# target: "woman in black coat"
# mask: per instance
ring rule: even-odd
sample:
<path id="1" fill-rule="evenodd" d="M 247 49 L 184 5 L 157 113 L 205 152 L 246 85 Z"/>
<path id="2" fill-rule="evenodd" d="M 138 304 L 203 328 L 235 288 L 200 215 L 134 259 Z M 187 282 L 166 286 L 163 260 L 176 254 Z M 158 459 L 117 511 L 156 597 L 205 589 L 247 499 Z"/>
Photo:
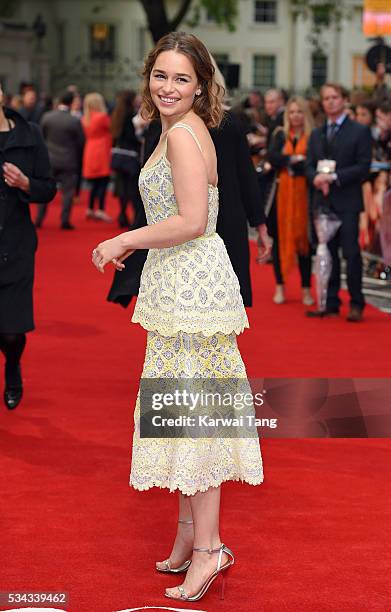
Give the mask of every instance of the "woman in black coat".
<path id="1" fill-rule="evenodd" d="M 249 267 L 250 256 L 249 249 L 247 221 L 251 226 L 259 228 L 261 240 L 265 246 L 263 259 L 267 259 L 271 250 L 271 243 L 267 235 L 262 201 L 255 170 L 252 163 L 246 138 L 236 117 L 232 112 L 227 111 L 219 129 L 211 130 L 211 134 L 216 150 L 218 166 L 219 211 L 217 222 L 217 231 L 225 243 L 232 265 L 239 281 L 244 306 L 252 306 L 252 294 Z M 115 272 L 114 280 L 107 299 L 127 307 L 133 296 L 138 294 L 140 277 L 147 254 L 146 250 L 140 250 L 124 261 L 125 267 L 121 272 Z M 150 127 L 146 140 L 144 157 L 146 161 L 154 149 L 160 137 L 161 127 L 159 122 L 154 122 Z M 146 225 L 145 215 L 140 211 L 133 229 Z"/>
<path id="2" fill-rule="evenodd" d="M 0 349 L 5 357 L 5 383 L 4 400 L 7 407 L 14 410 L 22 398 L 23 389 L 20 365 L 21 358 L 26 342 L 26 333 L 34 329 L 32 293 L 33 289 L 35 252 L 37 247 L 36 231 L 31 219 L 29 202 L 47 203 L 55 196 L 56 186 L 51 174 L 48 153 L 38 126 L 29 123 L 13 110 L 4 108 L 2 104 L 3 94 L 0 88 Z"/>

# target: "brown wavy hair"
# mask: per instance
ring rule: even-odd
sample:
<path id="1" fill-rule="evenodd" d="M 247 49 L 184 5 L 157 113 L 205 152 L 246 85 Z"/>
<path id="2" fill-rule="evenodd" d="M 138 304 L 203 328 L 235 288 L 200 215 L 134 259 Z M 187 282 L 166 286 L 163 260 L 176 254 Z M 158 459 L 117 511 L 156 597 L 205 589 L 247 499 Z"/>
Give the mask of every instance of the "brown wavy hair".
<path id="1" fill-rule="evenodd" d="M 194 35 L 183 32 L 171 32 L 160 39 L 154 48 L 147 55 L 142 73 L 143 81 L 141 93 L 142 97 L 140 112 L 142 117 L 146 120 L 152 120 L 160 117 L 158 110 L 151 97 L 149 85 L 150 75 L 154 65 L 160 53 L 171 50 L 181 53 L 189 59 L 195 71 L 201 90 L 201 94 L 196 96 L 192 107 L 195 113 L 202 118 L 208 128 L 219 126 L 223 116 L 222 102 L 224 95 L 224 88 L 215 81 L 215 70 L 208 51 L 202 42 Z"/>

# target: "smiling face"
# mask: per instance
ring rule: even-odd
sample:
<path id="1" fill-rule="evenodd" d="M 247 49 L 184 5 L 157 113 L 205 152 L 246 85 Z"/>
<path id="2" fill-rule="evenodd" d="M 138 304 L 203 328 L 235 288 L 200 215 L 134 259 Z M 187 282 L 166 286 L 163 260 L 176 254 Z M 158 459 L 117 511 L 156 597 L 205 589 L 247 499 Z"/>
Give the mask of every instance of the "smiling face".
<path id="1" fill-rule="evenodd" d="M 184 115 L 192 108 L 195 96 L 200 89 L 196 73 L 190 60 L 182 53 L 172 50 L 168 50 L 159 54 L 151 71 L 149 82 L 149 87 L 152 100 L 159 112 L 163 121 L 165 119 L 170 123 L 175 119 Z"/>

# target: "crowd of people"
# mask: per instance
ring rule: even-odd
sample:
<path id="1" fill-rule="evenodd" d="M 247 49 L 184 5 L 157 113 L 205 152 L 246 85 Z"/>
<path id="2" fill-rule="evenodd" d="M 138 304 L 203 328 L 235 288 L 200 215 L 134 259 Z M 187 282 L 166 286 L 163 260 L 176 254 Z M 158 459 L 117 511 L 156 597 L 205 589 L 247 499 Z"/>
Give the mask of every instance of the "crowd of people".
<path id="1" fill-rule="evenodd" d="M 223 239 L 239 282 L 244 305 L 252 306 L 247 224 L 258 230 L 259 263 L 270 257 L 275 277 L 274 303 L 281 305 L 286 301 L 286 279 L 293 268 L 298 264 L 302 289 L 302 302 L 307 308 L 315 302 L 311 291 L 312 261 L 317 238 L 314 220 L 319 211 L 336 217 L 339 227 L 328 244 L 332 260 L 332 271 L 328 283 L 326 307 L 307 311 L 308 316 L 338 316 L 340 309 L 340 252 L 345 259 L 350 303 L 348 321 L 361 321 L 365 304 L 362 289 L 362 250 L 370 252 L 377 263 L 377 272 L 391 266 L 391 207 L 390 174 L 391 150 L 391 96 L 383 78 L 372 94 L 366 91 L 347 92 L 339 83 L 327 83 L 321 88 L 319 97 L 302 97 L 272 88 L 264 94 L 255 90 L 234 106 L 226 94 L 224 102 L 225 118 L 218 129 L 212 128 L 211 135 L 217 152 L 220 204 L 216 229 Z M 139 112 L 142 97 L 134 91 L 121 91 L 115 101 L 106 101 L 100 93 L 92 92 L 82 96 L 75 85 L 71 85 L 57 98 L 40 98 L 33 84 L 23 82 L 18 96 L 2 92 L 0 142 L 3 160 L 8 162 L 6 152 L 14 138 L 27 154 L 19 163 L 3 163 L 0 197 L 8 198 L 8 188 L 17 187 L 19 200 L 38 202 L 38 212 L 33 221 L 37 228 L 42 227 L 55 184 L 62 189 L 61 227 L 64 231 L 74 229 L 71 216 L 83 180 L 90 186 L 86 218 L 100 222 L 113 222 L 106 210 L 106 194 L 111 181 L 118 204 L 118 225 L 126 229 L 147 225 L 138 185 L 140 171 L 159 140 L 161 127 L 158 121 L 144 121 Z M 6 356 L 8 365 L 7 390 L 21 389 L 21 377 L 18 369 L 25 342 L 25 332 L 33 328 L 31 298 L 35 241 L 29 227 L 30 214 L 27 207 L 16 221 L 30 237 L 31 247 L 25 261 L 20 260 L 25 292 L 20 308 L 21 316 L 18 325 L 9 321 L 9 307 L 0 315 L 0 347 Z M 128 276 L 116 273 L 108 299 L 126 305 L 138 291 L 141 272 L 148 253 L 142 248 L 127 264 Z M 13 246 L 4 243 L 9 235 L 3 228 L 0 257 L 7 257 Z M 10 393 L 8 398 L 10 406 L 20 401 L 20 396 Z M 224 79 L 217 69 L 216 74 L 223 92 Z M 35 159 L 27 156 L 29 146 Z"/>
<path id="2" fill-rule="evenodd" d="M 267 213 L 269 231 L 274 240 L 273 256 L 276 284 L 274 301 L 279 304 L 285 302 L 284 277 L 294 262 L 298 261 L 302 283 L 304 303 L 311 303 L 308 290 L 311 266 L 307 257 L 311 250 L 308 245 L 317 242 L 310 212 L 315 208 L 308 205 L 314 202 L 314 186 L 308 176 L 307 150 L 310 134 L 317 129 L 323 130 L 326 142 L 328 116 L 325 107 L 322 87 L 320 98 L 290 96 L 282 90 L 269 90 L 264 96 L 255 90 L 235 109 L 247 134 L 248 141 L 258 173 L 265 209 Z M 350 204 L 353 208 L 362 205 L 359 217 L 359 245 L 376 263 L 373 274 L 386 278 L 391 263 L 390 216 L 386 194 L 389 186 L 391 151 L 391 95 L 384 82 L 372 92 L 362 91 L 347 92 L 339 84 L 333 84 L 341 96 L 340 117 L 365 127 L 370 131 L 370 163 L 368 171 L 355 178 L 363 195 Z M 339 152 L 347 143 L 348 134 L 345 128 L 335 134 L 335 145 Z M 331 206 L 336 192 L 337 183 L 328 198 Z M 297 258 L 291 257 L 296 249 Z"/>
<path id="3" fill-rule="evenodd" d="M 53 173 L 62 190 L 61 229 L 74 229 L 71 218 L 72 205 L 79 195 L 82 178 L 89 183 L 89 203 L 85 215 L 90 219 L 112 221 L 105 209 L 106 195 L 111 178 L 119 202 L 118 223 L 127 229 L 140 213 L 142 206 L 138 189 L 138 173 L 143 162 L 142 153 L 146 125 L 139 116 L 140 96 L 134 91 L 119 92 L 115 103 L 105 101 L 100 93 L 89 93 L 83 97 L 75 86 L 70 85 L 56 100 L 50 97 L 40 100 L 35 87 L 30 83 L 22 83 L 19 95 L 8 95 L 6 103 L 29 121 L 40 124 L 47 144 Z M 259 206 L 266 211 L 268 231 L 273 239 L 273 265 L 276 283 L 274 302 L 281 305 L 285 300 L 284 279 L 297 261 L 299 266 L 304 305 L 314 302 L 310 292 L 312 247 L 316 239 L 309 210 L 313 186 L 307 181 L 306 156 L 311 130 L 323 127 L 327 118 L 321 96 L 311 96 L 305 99 L 299 96 L 291 96 L 283 90 L 271 89 L 264 94 L 254 90 L 243 100 L 231 107 L 246 135 L 251 155 L 258 174 L 260 191 Z M 359 243 L 361 248 L 375 256 L 377 274 L 391 263 L 388 214 L 384 209 L 384 198 L 388 187 L 391 152 L 391 95 L 385 83 L 384 67 L 379 63 L 377 76 L 378 82 L 373 92 L 340 90 L 344 100 L 344 114 L 351 120 L 369 128 L 371 133 L 371 165 L 366 177 L 362 179 L 363 210 L 359 218 Z M 47 204 L 40 204 L 35 222 L 37 228 L 42 226 L 47 210 Z M 338 141 L 344 140 L 343 130 Z M 131 203 L 134 209 L 129 216 Z"/>
<path id="4" fill-rule="evenodd" d="M 128 213 L 131 202 L 136 208 L 140 203 L 137 182 L 140 165 L 139 159 L 141 143 L 135 132 L 132 119 L 137 113 L 141 101 L 134 91 L 124 91 L 119 93 L 115 102 L 110 107 L 99 92 L 91 92 L 82 97 L 75 86 L 70 85 L 57 99 L 50 98 L 40 101 L 35 87 L 29 83 L 22 83 L 21 94 L 17 96 L 8 95 L 5 105 L 16 111 L 27 121 L 40 125 L 49 153 L 53 174 L 62 191 L 61 229 L 68 230 L 74 229 L 71 219 L 72 206 L 79 196 L 82 179 L 89 185 L 89 201 L 85 216 L 90 219 L 112 222 L 111 218 L 106 211 L 106 196 L 111 177 L 115 174 L 114 191 L 120 202 L 118 220 L 120 227 L 129 227 L 131 223 Z M 38 212 L 35 222 L 36 227 L 41 228 L 47 212 L 47 204 L 39 204 Z M 125 158 L 125 162 L 116 167 L 113 161 L 114 153 Z"/>

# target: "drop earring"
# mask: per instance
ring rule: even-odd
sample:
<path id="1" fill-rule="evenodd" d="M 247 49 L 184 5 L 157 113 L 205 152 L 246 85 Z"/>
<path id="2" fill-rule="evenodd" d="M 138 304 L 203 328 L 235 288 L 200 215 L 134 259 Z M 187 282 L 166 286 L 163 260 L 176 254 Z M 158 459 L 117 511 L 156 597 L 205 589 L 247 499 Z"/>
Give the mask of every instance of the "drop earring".
<path id="1" fill-rule="evenodd" d="M 201 94 L 201 90 L 199 89 L 197 90 L 196 90 L 195 94 L 198 96 L 202 95 Z"/>

